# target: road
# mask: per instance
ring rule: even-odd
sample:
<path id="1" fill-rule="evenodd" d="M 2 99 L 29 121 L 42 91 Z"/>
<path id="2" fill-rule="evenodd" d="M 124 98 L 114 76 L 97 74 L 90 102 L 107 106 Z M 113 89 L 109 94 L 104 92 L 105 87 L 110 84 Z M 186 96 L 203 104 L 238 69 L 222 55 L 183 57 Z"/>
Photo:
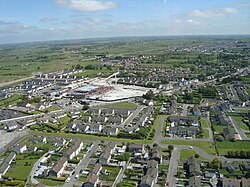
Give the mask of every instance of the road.
<path id="1" fill-rule="evenodd" d="M 177 174 L 178 164 L 180 156 L 180 149 L 178 147 L 174 147 L 174 149 L 173 149 L 169 164 L 169 166 L 167 178 L 167 182 L 168 182 L 170 187 L 175 187 L 176 185 L 176 179 L 175 175 Z"/>
<path id="2" fill-rule="evenodd" d="M 81 186 L 81 182 L 77 181 L 79 180 L 75 178 L 77 174 L 78 175 L 79 175 L 79 171 L 86 168 L 90 160 L 91 155 L 95 153 L 96 152 L 100 142 L 98 141 L 96 141 L 92 147 L 90 151 L 87 152 L 81 161 L 75 169 L 75 174 L 70 176 L 71 181 L 70 179 L 69 183 L 66 183 L 62 186 L 65 187 L 71 187 L 75 185 L 80 186 Z"/>
<path id="3" fill-rule="evenodd" d="M 15 145 L 24 138 L 30 136 L 30 134 L 29 134 L 25 131 L 19 134 L 19 135 L 6 145 L 0 149 L 0 156 L 1 156 L 10 148 L 14 147 L 14 145 Z"/>
<path id="4" fill-rule="evenodd" d="M 232 124 L 238 135 L 240 140 L 249 140 L 249 139 L 239 126 L 237 121 L 235 120 L 230 116 L 229 117 L 229 118 Z"/>
<path id="5" fill-rule="evenodd" d="M 11 81 L 10 82 L 0 83 L 0 87 L 2 87 L 10 85 L 16 83 L 22 82 L 27 80 L 35 78 L 33 77 L 35 76 L 31 76 L 29 77 L 23 78 Z"/>
<path id="6" fill-rule="evenodd" d="M 124 122 L 117 126 L 119 127 L 123 127 L 131 123 L 136 116 L 138 116 L 142 109 L 146 107 L 144 106 L 139 105 L 135 111 L 128 117 L 123 121 Z"/>

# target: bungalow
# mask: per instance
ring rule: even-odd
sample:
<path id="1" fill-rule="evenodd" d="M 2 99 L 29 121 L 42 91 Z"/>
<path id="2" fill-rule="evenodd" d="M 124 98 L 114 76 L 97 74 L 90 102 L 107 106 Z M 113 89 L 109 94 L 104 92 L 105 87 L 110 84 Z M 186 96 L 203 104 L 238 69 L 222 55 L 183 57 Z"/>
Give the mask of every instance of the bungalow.
<path id="1" fill-rule="evenodd" d="M 49 172 L 49 176 L 57 177 L 57 178 L 61 177 L 62 174 L 64 169 L 67 165 L 68 163 L 67 158 L 63 157 L 60 158 L 60 159 L 53 167 Z"/>
<path id="2" fill-rule="evenodd" d="M 26 150 L 27 152 L 27 146 L 25 144 L 21 143 L 19 144 L 18 144 L 12 149 L 18 154 L 20 154 L 25 152 Z"/>

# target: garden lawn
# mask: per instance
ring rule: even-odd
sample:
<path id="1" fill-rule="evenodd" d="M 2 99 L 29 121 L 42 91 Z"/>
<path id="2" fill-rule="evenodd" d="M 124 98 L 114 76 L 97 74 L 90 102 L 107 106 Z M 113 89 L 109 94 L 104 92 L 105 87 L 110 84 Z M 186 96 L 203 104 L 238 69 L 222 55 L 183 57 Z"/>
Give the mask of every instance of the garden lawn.
<path id="1" fill-rule="evenodd" d="M 37 159 L 31 159 L 27 158 L 19 160 L 20 156 L 18 155 L 16 160 L 16 164 L 12 164 L 10 169 L 8 171 L 5 176 L 7 177 L 14 178 L 19 180 L 23 180 L 23 181 L 29 176 L 30 172 L 31 171 L 34 164 L 36 163 Z"/>

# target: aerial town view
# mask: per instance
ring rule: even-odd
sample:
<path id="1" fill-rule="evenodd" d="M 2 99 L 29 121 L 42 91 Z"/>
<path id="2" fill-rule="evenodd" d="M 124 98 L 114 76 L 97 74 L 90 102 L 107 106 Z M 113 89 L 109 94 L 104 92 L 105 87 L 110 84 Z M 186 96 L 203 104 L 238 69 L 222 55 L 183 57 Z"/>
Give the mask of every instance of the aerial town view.
<path id="1" fill-rule="evenodd" d="M 0 187 L 228 187 L 250 187 L 250 4 L 249 0 L 91 0 L 1 0 L 0 5 Z"/>

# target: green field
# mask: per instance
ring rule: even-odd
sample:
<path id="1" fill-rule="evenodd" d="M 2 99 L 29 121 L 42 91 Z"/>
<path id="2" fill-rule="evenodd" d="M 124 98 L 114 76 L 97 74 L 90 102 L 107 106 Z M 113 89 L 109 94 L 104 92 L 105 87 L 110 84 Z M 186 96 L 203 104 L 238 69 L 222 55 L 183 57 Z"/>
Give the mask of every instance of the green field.
<path id="1" fill-rule="evenodd" d="M 200 148 L 204 151 L 210 154 L 216 155 L 215 148 L 214 149 L 214 144 L 209 142 L 198 141 L 192 140 L 164 140 L 160 143 L 164 144 L 179 145 L 195 146 Z"/>
<path id="2" fill-rule="evenodd" d="M 203 138 L 209 138 L 209 130 L 207 129 L 203 129 L 204 134 L 203 132 Z"/>
<path id="3" fill-rule="evenodd" d="M 225 141 L 221 142 L 217 142 L 217 146 L 219 154 L 222 155 L 224 155 L 228 152 L 226 151 L 232 150 L 236 151 L 237 149 L 238 151 L 245 150 L 249 150 L 250 152 L 250 142 L 244 141 L 238 141 L 234 142 L 228 141 Z"/>

